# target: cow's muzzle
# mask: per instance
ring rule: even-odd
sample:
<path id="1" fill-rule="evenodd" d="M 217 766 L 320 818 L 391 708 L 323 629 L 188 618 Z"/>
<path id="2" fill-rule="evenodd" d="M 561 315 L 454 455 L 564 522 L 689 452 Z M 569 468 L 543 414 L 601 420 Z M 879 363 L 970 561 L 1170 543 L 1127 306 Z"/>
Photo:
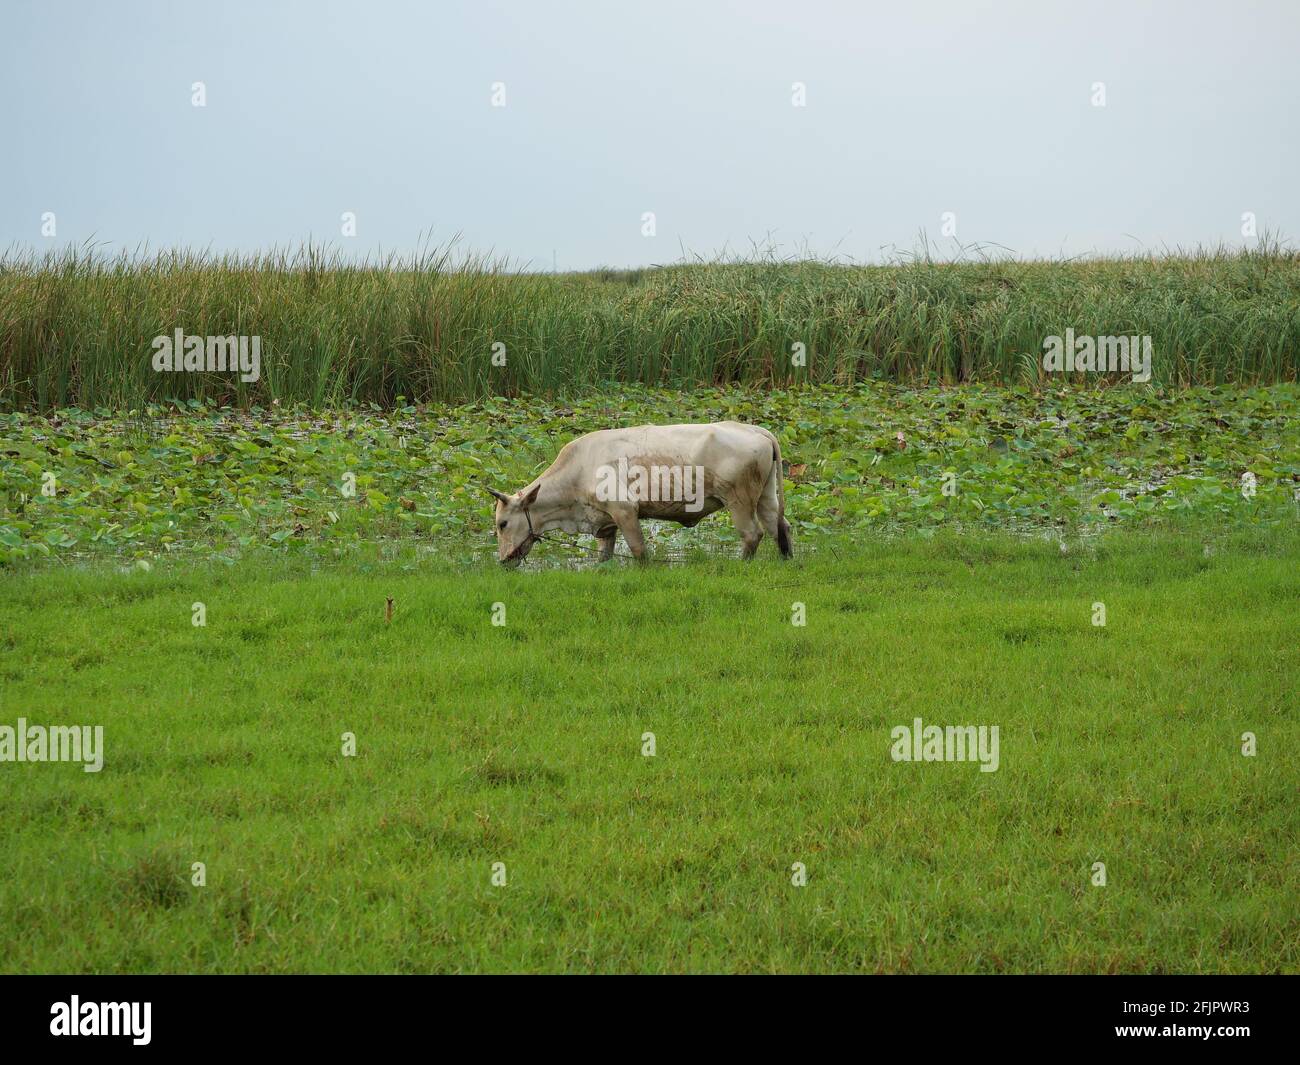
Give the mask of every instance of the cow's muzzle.
<path id="1" fill-rule="evenodd" d="M 539 537 L 529 535 L 519 545 L 506 556 L 499 560 L 502 566 L 513 569 L 518 567 L 531 549 L 533 545 Z"/>

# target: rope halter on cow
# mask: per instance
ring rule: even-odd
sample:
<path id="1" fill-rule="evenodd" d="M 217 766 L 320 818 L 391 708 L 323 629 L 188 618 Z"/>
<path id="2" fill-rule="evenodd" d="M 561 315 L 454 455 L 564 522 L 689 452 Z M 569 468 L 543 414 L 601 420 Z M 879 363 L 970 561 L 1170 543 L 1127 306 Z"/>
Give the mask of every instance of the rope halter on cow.
<path id="1" fill-rule="evenodd" d="M 514 548 L 511 552 L 503 561 L 510 561 L 528 552 L 535 543 L 548 538 L 543 534 L 535 531 L 531 518 L 531 507 L 523 507 L 523 511 L 528 527 L 528 537 Z M 495 498 L 504 505 L 509 506 L 513 501 L 510 497 L 485 485 L 483 487 Z"/>

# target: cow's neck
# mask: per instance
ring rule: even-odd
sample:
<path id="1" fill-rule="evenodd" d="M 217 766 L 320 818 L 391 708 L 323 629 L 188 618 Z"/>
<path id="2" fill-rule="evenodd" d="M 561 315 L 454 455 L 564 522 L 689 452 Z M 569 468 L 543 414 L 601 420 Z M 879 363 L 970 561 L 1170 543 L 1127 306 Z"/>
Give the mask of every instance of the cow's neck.
<path id="1" fill-rule="evenodd" d="M 540 534 L 553 530 L 579 531 L 588 523 L 585 505 L 575 494 L 564 490 L 564 486 L 543 476 L 539 481 L 541 487 L 536 501 L 529 509 L 533 531 Z M 531 485 L 522 491 L 525 495 L 532 489 Z"/>

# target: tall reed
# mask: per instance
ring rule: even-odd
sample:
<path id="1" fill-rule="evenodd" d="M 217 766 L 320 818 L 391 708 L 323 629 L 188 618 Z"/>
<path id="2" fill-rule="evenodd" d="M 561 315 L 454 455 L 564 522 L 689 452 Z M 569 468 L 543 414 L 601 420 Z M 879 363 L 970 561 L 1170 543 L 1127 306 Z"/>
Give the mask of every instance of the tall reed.
<path id="1" fill-rule="evenodd" d="M 199 399 L 248 405 L 276 400 L 324 405 L 358 402 L 465 400 L 489 394 L 555 393 L 622 381 L 688 387 L 726 383 L 850 382 L 875 378 L 919 384 L 985 380 L 1047 384 L 1041 365 L 1044 338 L 1072 328 L 1080 335 L 1150 335 L 1154 341 L 1153 380 L 1169 385 L 1295 381 L 1300 360 L 1300 254 L 1269 239 L 1255 251 L 1203 250 L 1179 255 L 1058 262 L 1032 261 L 936 262 L 924 257 L 885 266 L 849 266 L 812 261 L 702 262 L 639 270 L 557 274 L 523 273 L 482 257 L 454 258 L 449 247 L 364 263 L 312 246 L 247 256 L 210 256 L 187 251 L 108 257 L 79 249 L 45 256 L 11 253 L 0 260 L 0 406 L 8 408 L 130 408 L 150 401 Z M 179 328 L 190 335 L 259 335 L 262 377 L 246 384 L 230 373 L 158 373 L 151 368 L 151 340 Z M 793 364 L 798 343 L 806 350 L 806 367 Z"/>

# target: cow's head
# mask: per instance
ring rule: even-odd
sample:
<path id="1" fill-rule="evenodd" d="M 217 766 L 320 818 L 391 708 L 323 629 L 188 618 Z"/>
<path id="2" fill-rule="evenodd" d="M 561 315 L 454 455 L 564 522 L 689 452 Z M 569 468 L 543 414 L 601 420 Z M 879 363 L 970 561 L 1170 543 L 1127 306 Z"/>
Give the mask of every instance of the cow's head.
<path id="1" fill-rule="evenodd" d="M 540 536 L 535 531 L 528 510 L 536 501 L 540 488 L 539 484 L 526 494 L 522 492 L 510 496 L 488 487 L 488 491 L 496 500 L 494 526 L 498 544 L 498 559 L 502 564 L 512 568 L 519 565 Z"/>

